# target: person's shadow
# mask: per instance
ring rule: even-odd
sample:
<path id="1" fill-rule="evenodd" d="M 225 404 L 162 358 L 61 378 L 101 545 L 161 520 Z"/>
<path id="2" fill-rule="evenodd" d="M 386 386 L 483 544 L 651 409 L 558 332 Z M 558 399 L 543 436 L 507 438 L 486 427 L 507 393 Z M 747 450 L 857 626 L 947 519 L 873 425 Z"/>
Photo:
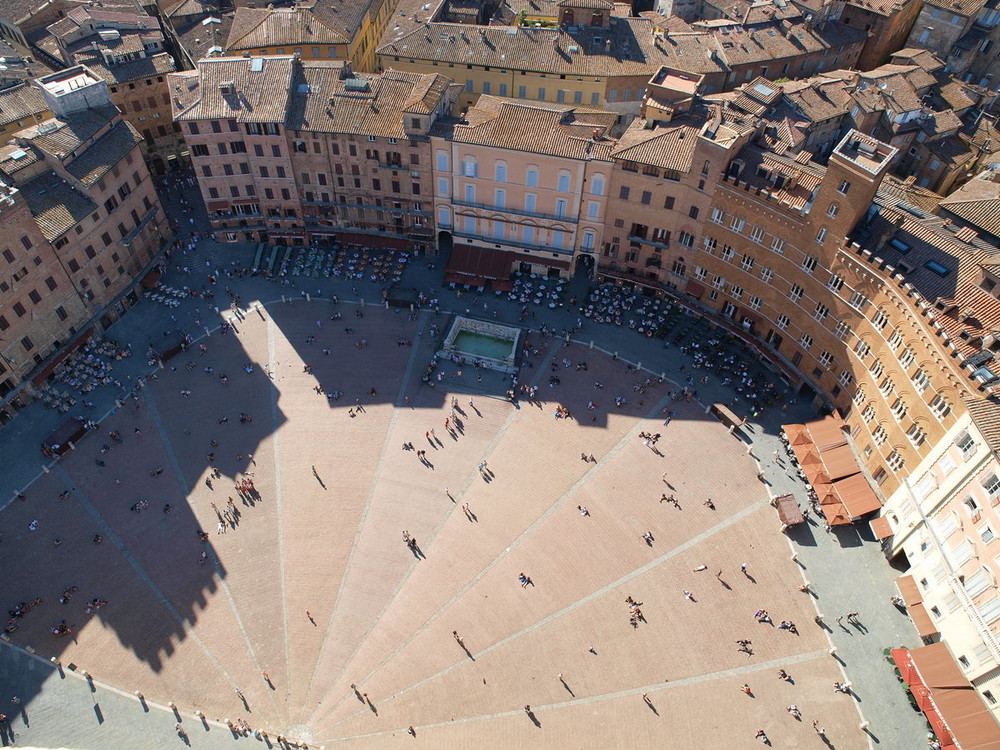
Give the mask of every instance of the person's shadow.
<path id="1" fill-rule="evenodd" d="M 541 723 L 537 718 L 534 712 L 529 709 L 526 713 L 528 717 L 537 728 L 541 728 Z"/>

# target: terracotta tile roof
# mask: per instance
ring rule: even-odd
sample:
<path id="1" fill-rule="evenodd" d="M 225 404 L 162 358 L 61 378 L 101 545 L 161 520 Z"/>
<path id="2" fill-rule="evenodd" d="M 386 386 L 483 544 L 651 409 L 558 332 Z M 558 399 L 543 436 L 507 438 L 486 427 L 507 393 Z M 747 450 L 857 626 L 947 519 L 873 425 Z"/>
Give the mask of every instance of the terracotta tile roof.
<path id="1" fill-rule="evenodd" d="M 609 160 L 614 141 L 606 136 L 618 117 L 614 113 L 571 106 L 502 98 L 484 94 L 466 115 L 467 124 L 452 124 L 448 135 L 454 142 L 494 146 L 498 148 L 584 160 L 596 159 Z M 593 140 L 594 130 L 599 131 L 598 140 Z"/>
<path id="2" fill-rule="evenodd" d="M 917 185 L 913 177 L 904 180 L 887 173 L 880 187 L 880 191 L 888 195 L 896 195 L 900 201 L 909 204 L 928 213 L 933 213 L 942 199 L 942 196 L 921 186 Z"/>
<path id="3" fill-rule="evenodd" d="M 78 64 L 83 64 L 110 85 L 115 85 L 136 80 L 174 72 L 176 67 L 172 57 L 166 51 L 151 56 L 114 65 L 108 66 L 99 54 L 76 53 L 75 59 Z"/>
<path id="4" fill-rule="evenodd" d="M 911 64 L 919 66 L 928 73 L 934 73 L 944 68 L 944 63 L 929 50 L 916 48 L 905 48 L 892 54 L 891 58 L 892 62 Z"/>
<path id="5" fill-rule="evenodd" d="M 88 186 L 93 185 L 101 179 L 137 145 L 142 142 L 142 138 L 128 122 L 120 121 L 93 143 L 89 144 L 80 156 L 65 164 L 66 171 Z"/>
<path id="6" fill-rule="evenodd" d="M 941 208 L 1000 241 L 1000 184 L 989 179 L 972 179 L 939 203 Z"/>
<path id="7" fill-rule="evenodd" d="M 935 111 L 925 112 L 926 117 L 922 116 L 920 122 L 921 127 L 928 136 L 939 136 L 946 133 L 955 133 L 962 127 L 963 123 L 961 119 L 955 114 L 953 110 L 949 109 L 944 111 Z"/>
<path id="8" fill-rule="evenodd" d="M 78 148 L 120 116 L 116 107 L 102 107 L 78 112 L 65 119 L 52 118 L 44 122 L 21 130 L 18 134 L 19 138 L 28 141 L 43 151 L 60 160 Z"/>
<path id="9" fill-rule="evenodd" d="M 757 144 L 752 143 L 745 146 L 740 152 L 738 156 L 744 163 L 740 178 L 741 184 L 748 181 L 753 187 L 760 186 L 776 201 L 784 204 L 793 210 L 801 211 L 809 201 L 814 191 L 823 180 L 825 169 L 819 165 L 809 161 L 803 162 L 763 149 Z M 784 177 L 781 188 L 775 188 L 773 181 L 757 175 L 759 167 L 773 175 L 780 175 Z"/>
<path id="10" fill-rule="evenodd" d="M 168 7 L 164 14 L 168 18 L 174 20 L 186 16 L 192 16 L 216 13 L 219 13 L 220 0 L 179 0 Z"/>
<path id="11" fill-rule="evenodd" d="M 34 12 L 38 10 L 40 3 L 36 0 L 3 0 L 0 4 L 0 18 L 16 26 L 26 19 Z"/>
<path id="12" fill-rule="evenodd" d="M 45 237 L 50 241 L 57 239 L 91 214 L 97 207 L 89 197 L 77 190 L 53 171 L 48 171 L 21 185 L 20 190 L 40 229 Z"/>
<path id="13" fill-rule="evenodd" d="M 398 36 L 390 28 L 377 52 L 390 58 L 432 60 L 442 63 L 474 63 L 478 65 L 590 76 L 651 76 L 667 59 L 654 43 L 651 22 L 640 18 L 614 18 L 609 29 L 585 27 L 571 33 L 564 29 L 542 29 L 494 26 L 472 27 L 458 24 L 432 23 L 426 27 L 422 25 Z"/>
<path id="14" fill-rule="evenodd" d="M 906 0 L 850 0 L 847 4 L 848 7 L 854 6 L 870 12 L 885 16 L 890 16 L 902 9 L 906 4 Z"/>
<path id="15" fill-rule="evenodd" d="M 947 78 L 938 85 L 935 90 L 936 95 L 944 101 L 947 106 L 960 112 L 964 111 L 975 105 L 976 101 L 974 97 L 969 95 L 966 90 L 966 85 L 959 81 L 952 78 Z"/>
<path id="16" fill-rule="evenodd" d="M 971 417 L 986 441 L 991 451 L 1000 453 L 1000 400 L 993 398 L 978 398 L 971 396 L 966 396 L 963 401 Z"/>
<path id="17" fill-rule="evenodd" d="M 986 0 L 924 0 L 925 6 L 933 7 L 937 7 L 949 13 L 971 17 L 977 15 L 986 3 Z"/>
<path id="18" fill-rule="evenodd" d="M 557 0 L 557 6 L 562 7 L 589 9 L 611 10 L 615 4 L 610 0 Z"/>
<path id="19" fill-rule="evenodd" d="M 720 31 L 712 31 L 719 48 L 719 53 L 730 67 L 796 57 L 829 49 L 837 49 L 854 44 L 862 44 L 867 37 L 867 33 L 838 22 L 828 22 L 821 27 L 786 21 L 765 26 L 756 26 L 724 34 Z"/>
<path id="20" fill-rule="evenodd" d="M 199 16 L 187 16 L 173 20 L 175 34 L 180 44 L 194 62 L 212 54 L 219 54 L 224 48 L 224 43 L 230 32 L 234 14 L 230 12 L 225 14 L 215 13 Z"/>
<path id="21" fill-rule="evenodd" d="M 0 125 L 8 125 L 23 119 L 39 115 L 47 110 L 47 106 L 39 90 L 30 84 L 22 83 L 0 91 Z"/>
<path id="22" fill-rule="evenodd" d="M 226 50 L 251 50 L 264 47 L 285 46 L 306 46 L 312 44 L 347 44 L 355 36 L 373 0 L 327 0 L 313 7 L 277 8 L 267 9 L 237 8 L 226 46 Z"/>
<path id="23" fill-rule="evenodd" d="M 799 87 L 785 85 L 784 96 L 797 110 L 814 123 L 819 123 L 845 116 L 849 109 L 850 96 L 843 83 L 822 79 L 809 79 L 805 86 Z"/>
<path id="24" fill-rule="evenodd" d="M 389 138 L 408 138 L 404 126 L 404 113 L 426 114 L 434 110 L 447 90 L 450 80 L 442 76 L 388 71 L 374 75 L 358 75 L 346 80 L 341 78 L 343 68 L 341 63 L 305 63 L 296 77 L 289 105 L 287 127 L 292 130 L 340 133 Z M 368 84 L 363 90 L 361 84 Z"/>
<path id="25" fill-rule="evenodd" d="M 705 119 L 701 117 L 683 117 L 666 124 L 657 124 L 651 129 L 645 129 L 643 120 L 635 120 L 620 138 L 617 146 L 612 149 L 611 155 L 615 160 L 636 162 L 640 164 L 657 166 L 679 172 L 689 172 L 701 129 L 705 123 Z"/>
<path id="26" fill-rule="evenodd" d="M 284 122 L 296 60 L 291 56 L 273 56 L 248 58 L 236 57 L 210 58 L 198 61 L 194 88 L 190 87 L 191 76 L 183 74 L 170 75 L 171 94 L 174 99 L 174 119 L 179 120 L 233 119 L 239 122 L 276 123 Z M 225 83 L 233 93 L 222 93 Z"/>
<path id="27" fill-rule="evenodd" d="M 14 143 L 0 148 L 0 171 L 17 180 L 17 173 L 21 170 L 44 159 L 41 153 L 30 146 L 24 146 Z"/>

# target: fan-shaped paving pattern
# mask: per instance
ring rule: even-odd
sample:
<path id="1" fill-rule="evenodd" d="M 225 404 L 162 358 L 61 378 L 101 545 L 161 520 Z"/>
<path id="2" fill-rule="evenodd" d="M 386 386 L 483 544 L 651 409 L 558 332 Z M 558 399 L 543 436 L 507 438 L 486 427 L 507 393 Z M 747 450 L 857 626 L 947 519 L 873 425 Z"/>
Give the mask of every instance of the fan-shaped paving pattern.
<path id="1" fill-rule="evenodd" d="M 434 388 L 419 382 L 432 354 L 426 313 L 413 319 L 369 307 L 363 317 L 326 322 L 323 304 L 296 302 L 236 322 L 237 334 L 211 336 L 206 354 L 184 353 L 100 429 L 120 429 L 125 441 L 100 455 L 101 438 L 92 436 L 31 488 L 33 503 L 8 506 L 4 549 L 2 561 L 22 600 L 41 595 L 46 603 L 22 619 L 18 638 L 82 665 L 109 684 L 221 718 L 241 716 L 274 734 L 291 733 L 319 744 L 374 747 L 395 742 L 413 725 L 420 746 L 562 747 L 569 736 L 601 747 L 750 747 L 760 726 L 785 748 L 816 744 L 810 721 L 795 722 L 784 709 L 795 702 L 808 720 L 819 717 L 836 747 L 860 747 L 855 707 L 829 689 L 839 674 L 824 633 L 810 626 L 795 635 L 753 621 L 756 608 L 802 624 L 813 620 L 813 604 L 796 590 L 801 580 L 744 446 L 697 404 L 669 400 L 667 382 L 636 392 L 645 375 L 581 346 L 535 336 L 522 381 L 539 385 L 539 403 L 508 404 L 498 375 L 448 366 Z M 630 627 L 626 595 L 641 601 L 645 622 Z M 47 629 L 63 617 L 76 629 L 72 639 L 53 636 Z M 231 499 L 239 515 L 219 533 L 219 517 Z M 662 432 L 655 453 L 637 436 L 640 431 Z M 240 495 L 233 482 L 250 477 L 258 496 Z M 736 652 L 735 639 L 752 638 L 754 656 Z M 110 603 L 91 615 L 83 607 L 95 596 Z M 331 401 L 313 390 L 317 385 L 346 394 Z M 571 408 L 573 420 L 553 417 L 557 402 Z M 78 586 L 69 604 L 56 603 L 61 589 Z M 420 557 L 402 542 L 404 529 L 418 541 Z M 793 686 L 774 677 L 781 666 L 797 677 Z M 665 427 L 660 412 L 669 404 L 678 415 Z M 675 494 L 681 507 L 659 502 L 662 493 Z M 405 444 L 427 451 L 427 468 Z M 753 581 L 739 573 L 742 561 L 750 562 Z M 754 699 L 739 692 L 744 681 L 754 686 Z M 525 588 L 517 580 L 523 571 L 534 583 Z"/>

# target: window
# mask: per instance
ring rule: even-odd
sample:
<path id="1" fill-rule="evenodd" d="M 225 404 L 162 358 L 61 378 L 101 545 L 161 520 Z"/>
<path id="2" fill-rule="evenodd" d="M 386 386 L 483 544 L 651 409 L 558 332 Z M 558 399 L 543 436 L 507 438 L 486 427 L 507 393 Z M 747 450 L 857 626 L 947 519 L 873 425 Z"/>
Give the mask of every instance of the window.
<path id="1" fill-rule="evenodd" d="M 755 262 L 751 256 L 747 255 L 742 255 L 741 265 L 742 269 L 748 272 L 753 270 Z"/>
<path id="2" fill-rule="evenodd" d="M 448 171 L 448 156 L 446 152 L 442 151 L 437 151 L 435 155 L 436 163 L 436 169 L 439 171 L 444 172 Z"/>
<path id="3" fill-rule="evenodd" d="M 816 242 L 821 245 L 825 240 L 828 233 L 828 230 L 824 227 L 819 230 L 816 236 Z"/>
<path id="4" fill-rule="evenodd" d="M 839 321 L 835 327 L 834 334 L 839 340 L 846 340 L 849 335 L 850 335 L 851 331 L 849 324 L 843 321 Z"/>
<path id="5" fill-rule="evenodd" d="M 783 254 L 784 240 L 777 237 L 773 237 L 771 244 L 771 250 L 776 253 Z"/>
<path id="6" fill-rule="evenodd" d="M 595 201 L 589 201 L 587 208 L 587 216 L 590 218 L 599 218 L 599 212 L 600 204 Z"/>
<path id="7" fill-rule="evenodd" d="M 32 340 L 27 335 L 21 339 L 21 343 L 26 352 L 31 351 L 34 347 Z"/>
<path id="8" fill-rule="evenodd" d="M 495 189 L 494 202 L 494 207 L 500 209 L 505 208 L 505 202 L 506 194 L 505 190 L 501 189 Z"/>
<path id="9" fill-rule="evenodd" d="M 536 210 L 536 194 L 525 194 L 525 211 L 533 214 Z"/>
<path id="10" fill-rule="evenodd" d="M 720 257 L 725 261 L 731 261 L 735 255 L 735 251 L 733 247 L 727 244 L 724 244 Z"/>
<path id="11" fill-rule="evenodd" d="M 787 315 L 783 314 L 779 314 L 775 321 L 776 324 L 779 329 L 784 330 L 788 327 L 790 323 L 790 319 Z"/>
<path id="12" fill-rule="evenodd" d="M 905 465 L 905 461 L 901 455 L 895 450 L 893 450 L 886 459 L 886 463 L 892 471 L 901 472 Z"/>
<path id="13" fill-rule="evenodd" d="M 833 361 L 833 355 L 829 352 L 824 350 L 819 356 L 818 361 L 821 366 L 829 368 Z"/>
<path id="14" fill-rule="evenodd" d="M 801 264 L 802 269 L 807 273 L 811 274 L 815 269 L 817 265 L 817 260 L 811 256 L 805 256 Z"/>
<path id="15" fill-rule="evenodd" d="M 982 481 L 982 487 L 985 490 L 991 501 L 999 496 L 1000 496 L 1000 478 L 998 478 L 996 474 L 991 474 Z M 971 497 L 970 499 L 974 503 Z"/>
<path id="16" fill-rule="evenodd" d="M 987 525 L 978 530 L 983 543 L 988 543 L 995 537 L 994 533 L 989 525 Z M 968 666 L 968 660 L 965 660 L 963 665 Z M 964 659 L 966 657 L 960 657 L 960 661 Z"/>
<path id="17" fill-rule="evenodd" d="M 731 220 L 730 225 L 730 229 L 735 232 L 740 233 L 742 232 L 745 226 L 745 220 L 741 218 L 733 216 Z"/>
<path id="18" fill-rule="evenodd" d="M 899 354 L 899 360 L 905 369 L 909 369 L 915 361 L 915 355 L 908 347 Z"/>
<path id="19" fill-rule="evenodd" d="M 630 193 L 630 188 L 627 186 L 621 186 L 620 189 L 619 198 L 622 200 L 628 200 Z"/>
<path id="20" fill-rule="evenodd" d="M 749 237 L 752 241 L 759 244 L 763 244 L 764 232 L 762 228 L 755 226 L 750 229 Z"/>
<path id="21" fill-rule="evenodd" d="M 769 282 L 773 279 L 774 274 L 773 270 L 767 267 L 762 266 L 760 270 L 760 275 L 761 279 L 765 282 Z"/>
<path id="22" fill-rule="evenodd" d="M 649 205 L 651 202 L 652 193 L 649 191 L 643 191 L 640 200 L 643 205 Z"/>
<path id="23" fill-rule="evenodd" d="M 873 378 L 876 379 L 880 378 L 884 372 L 884 366 L 882 362 L 877 359 L 873 359 L 870 369 Z"/>
<path id="24" fill-rule="evenodd" d="M 917 447 L 921 446 L 926 441 L 926 434 L 920 426 L 915 423 L 906 432 L 907 436 L 913 444 Z"/>
<path id="25" fill-rule="evenodd" d="M 462 176 L 474 178 L 478 177 L 478 164 L 473 157 L 467 157 L 463 160 L 462 167 Z"/>
<path id="26" fill-rule="evenodd" d="M 760 309 L 762 305 L 762 299 L 756 296 L 751 296 L 748 301 L 748 305 L 751 309 L 756 311 Z"/>
<path id="27" fill-rule="evenodd" d="M 724 289 L 726 285 L 726 281 L 725 278 L 717 275 L 715 275 L 712 281 L 712 285 L 718 289 Z"/>
<path id="28" fill-rule="evenodd" d="M 851 187 L 851 183 L 847 180 L 843 180 L 840 184 L 838 188 L 838 192 L 844 195 L 848 193 Z"/>
<path id="29" fill-rule="evenodd" d="M 796 302 L 801 299 L 804 293 L 804 289 L 800 286 L 796 284 L 792 284 L 790 289 L 788 295 L 791 300 Z"/>
<path id="30" fill-rule="evenodd" d="M 680 231 L 678 239 L 679 243 L 686 247 L 693 247 L 695 238 L 694 236 L 684 231 Z"/>
<path id="31" fill-rule="evenodd" d="M 568 192 L 570 189 L 570 176 L 568 172 L 560 172 L 558 177 L 557 188 L 558 192 Z"/>
<path id="32" fill-rule="evenodd" d="M 744 292 L 742 288 L 736 285 L 731 285 L 729 291 L 730 296 L 737 300 L 741 299 Z"/>
<path id="33" fill-rule="evenodd" d="M 831 217 L 836 217 L 838 213 L 839 209 L 837 203 L 831 203 L 826 214 Z"/>
<path id="34" fill-rule="evenodd" d="M 800 338 L 799 343 L 802 349 L 808 351 L 811 347 L 813 343 L 813 338 L 809 334 L 803 333 Z"/>
<path id="35" fill-rule="evenodd" d="M 885 430 L 881 426 L 877 426 L 873 433 L 873 439 L 876 445 L 880 446 L 886 443 L 888 439 L 888 436 Z"/>
<path id="36" fill-rule="evenodd" d="M 705 252 L 712 254 L 717 247 L 717 239 L 707 236 L 703 238 L 703 244 Z"/>
<path id="37" fill-rule="evenodd" d="M 603 195 L 604 193 L 605 179 L 603 175 L 595 175 L 591 183 L 591 193 L 594 195 Z"/>
<path id="38" fill-rule="evenodd" d="M 950 412 L 950 406 L 947 401 L 938 393 L 928 405 L 932 412 L 940 419 L 947 417 Z"/>
<path id="39" fill-rule="evenodd" d="M 875 409 L 871 404 L 867 405 L 862 413 L 862 418 L 866 423 L 870 423 L 875 420 L 876 414 Z"/>
<path id="40" fill-rule="evenodd" d="M 817 303 L 814 311 L 813 316 L 816 320 L 822 323 L 829 314 L 829 308 L 825 305 L 821 303 Z"/>
<path id="41" fill-rule="evenodd" d="M 495 182 L 503 183 L 507 181 L 507 168 L 505 163 L 501 162 L 497 162 L 495 166 Z"/>
<path id="42" fill-rule="evenodd" d="M 956 441 L 956 444 L 966 460 L 976 452 L 977 445 L 971 436 L 968 432 L 963 432 Z"/>
<path id="43" fill-rule="evenodd" d="M 703 268 L 699 266 L 695 266 L 694 275 L 695 279 L 702 281 L 707 277 L 707 271 Z"/>
<path id="44" fill-rule="evenodd" d="M 693 219 L 698 219 L 699 210 L 697 206 L 691 206 L 689 210 L 689 217 Z"/>
<path id="45" fill-rule="evenodd" d="M 526 181 L 525 183 L 527 187 L 538 187 L 538 169 L 535 167 L 528 167 L 526 174 Z"/>
<path id="46" fill-rule="evenodd" d="M 710 221 L 717 224 L 723 224 L 725 217 L 725 213 L 721 210 L 717 208 L 712 208 L 710 216 Z"/>

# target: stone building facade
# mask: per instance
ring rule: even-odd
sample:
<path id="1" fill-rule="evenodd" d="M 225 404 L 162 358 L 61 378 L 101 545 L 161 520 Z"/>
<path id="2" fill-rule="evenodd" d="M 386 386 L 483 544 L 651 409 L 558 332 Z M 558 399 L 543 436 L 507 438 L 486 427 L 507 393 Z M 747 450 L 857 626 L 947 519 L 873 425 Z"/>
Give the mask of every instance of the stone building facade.
<path id="1" fill-rule="evenodd" d="M 0 148 L 0 179 L 4 184 L 3 221 L 13 230 L 3 244 L 0 286 L 0 327 L 4 341 L 1 359 L 6 370 L 0 379 L 3 410 L 21 404 L 30 394 L 32 381 L 40 381 L 55 362 L 79 342 L 114 323 L 138 299 L 137 284 L 151 270 L 170 231 L 142 155 L 141 137 L 113 106 L 106 83 L 85 67 L 78 66 L 41 78 L 38 83 L 52 117 L 18 131 L 10 142 Z"/>

